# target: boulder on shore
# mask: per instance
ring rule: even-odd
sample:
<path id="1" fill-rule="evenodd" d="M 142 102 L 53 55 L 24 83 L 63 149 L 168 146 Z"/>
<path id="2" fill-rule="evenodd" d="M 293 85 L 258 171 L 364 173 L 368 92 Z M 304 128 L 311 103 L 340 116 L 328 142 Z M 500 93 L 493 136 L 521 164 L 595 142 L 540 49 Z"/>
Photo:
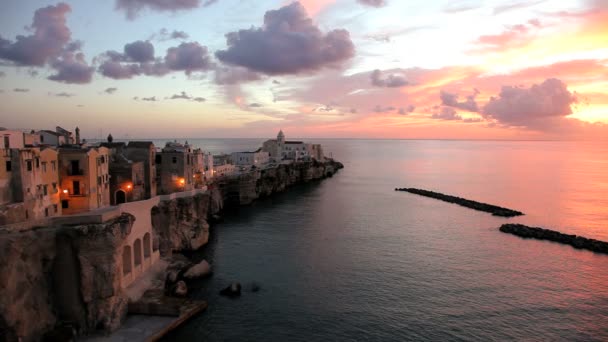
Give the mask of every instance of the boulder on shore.
<path id="1" fill-rule="evenodd" d="M 195 265 L 190 267 L 184 274 L 184 278 L 188 279 L 192 279 L 199 278 L 207 276 L 211 274 L 211 267 L 209 263 L 205 260 L 202 260 L 201 262 Z"/>
<path id="2" fill-rule="evenodd" d="M 187 296 L 188 292 L 188 289 L 186 283 L 182 280 L 181 280 L 177 282 L 173 290 L 173 294 L 176 296 L 180 297 L 184 297 Z"/>
<path id="3" fill-rule="evenodd" d="M 222 295 L 230 297 L 236 297 L 241 295 L 241 284 L 237 282 L 234 283 L 220 291 L 220 295 Z"/>

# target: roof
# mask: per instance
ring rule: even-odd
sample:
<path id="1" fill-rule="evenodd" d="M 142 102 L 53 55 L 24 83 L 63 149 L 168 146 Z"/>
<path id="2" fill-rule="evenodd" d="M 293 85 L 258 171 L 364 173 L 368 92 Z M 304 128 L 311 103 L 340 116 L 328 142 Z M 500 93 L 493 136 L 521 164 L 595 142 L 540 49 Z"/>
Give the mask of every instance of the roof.
<path id="1" fill-rule="evenodd" d="M 99 144 L 101 145 L 100 146 L 106 147 L 108 148 L 123 147 L 127 144 L 123 142 L 103 142 Z"/>
<path id="2" fill-rule="evenodd" d="M 128 143 L 128 147 L 143 148 L 145 148 L 154 147 L 154 146 L 153 142 L 149 141 L 131 141 Z"/>
<path id="3" fill-rule="evenodd" d="M 285 144 L 303 144 L 303 142 L 301 141 L 286 141 Z"/>
<path id="4" fill-rule="evenodd" d="M 63 135 L 54 131 L 48 130 L 43 130 L 39 132 L 42 132 L 56 136 L 63 136 Z"/>

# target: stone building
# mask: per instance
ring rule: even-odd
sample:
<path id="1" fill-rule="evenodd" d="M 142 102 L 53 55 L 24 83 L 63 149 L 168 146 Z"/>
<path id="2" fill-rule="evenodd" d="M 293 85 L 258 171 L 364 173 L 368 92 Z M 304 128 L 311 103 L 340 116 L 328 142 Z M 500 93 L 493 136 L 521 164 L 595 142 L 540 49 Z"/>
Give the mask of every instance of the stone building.
<path id="1" fill-rule="evenodd" d="M 117 156 L 112 156 L 109 169 L 110 175 L 110 192 L 111 196 L 110 199 L 112 205 L 142 200 L 146 198 L 145 189 L 145 184 L 144 180 L 145 176 L 145 168 L 143 162 L 135 162 L 127 159 L 122 155 L 115 155 Z"/>
<path id="2" fill-rule="evenodd" d="M 130 141 L 124 150 L 124 155 L 130 160 L 136 162 L 142 162 L 144 166 L 144 176 L 145 198 L 151 198 L 157 195 L 158 190 L 156 156 L 156 147 L 151 141 Z"/>
<path id="3" fill-rule="evenodd" d="M 287 141 L 282 130 L 278 132 L 277 139 L 268 140 L 263 143 L 262 150 L 268 152 L 270 156 L 270 159 L 276 162 L 283 160 L 291 160 L 295 161 L 313 158 L 319 160 L 325 159 L 324 158 L 323 150 L 320 144 L 309 144 L 302 141 Z"/>
<path id="4" fill-rule="evenodd" d="M 43 130 L 36 132 L 39 136 L 39 140 L 40 144 L 45 145 L 59 146 L 66 145 L 79 144 L 80 142 L 75 138 L 73 133 L 57 125 L 55 131 L 49 130 Z M 78 134 L 78 139 L 79 141 L 79 130 L 80 129 L 76 128 Z"/>
<path id="5" fill-rule="evenodd" d="M 20 131 L 8 130 L 4 128 L 0 128 L 0 136 L 2 136 L 2 144 L 0 148 L 6 149 L 17 148 L 24 148 L 24 133 Z"/>
<path id="6" fill-rule="evenodd" d="M 30 148 L 14 148 L 9 150 L 5 149 L 0 150 L 2 164 L 0 174 L 0 225 L 9 224 L 33 220 L 37 220 L 52 216 L 61 215 L 62 210 L 59 204 L 59 189 L 58 152 L 52 148 L 28 147 Z"/>
<path id="7" fill-rule="evenodd" d="M 176 192 L 186 191 L 194 189 L 194 159 L 192 147 L 187 142 L 183 144 L 175 142 L 168 142 L 164 148 L 156 156 L 158 180 L 158 184 L 160 184 L 160 194 L 168 194 Z"/>
<path id="8" fill-rule="evenodd" d="M 265 164 L 269 163 L 269 152 L 265 151 L 263 152 L 261 148 L 256 151 L 250 152 L 236 152 L 231 155 L 234 165 L 247 167 L 254 166 L 258 167 Z"/>
<path id="9" fill-rule="evenodd" d="M 226 176 L 232 174 L 236 171 L 236 167 L 232 164 L 231 155 L 222 154 L 218 155 L 213 155 L 213 177 L 217 177 Z"/>
<path id="10" fill-rule="evenodd" d="M 84 148 L 72 146 L 64 146 L 59 149 L 59 173 L 61 181 L 61 204 L 63 214 L 73 214 L 104 207 L 110 205 L 110 192 L 109 185 L 110 181 L 109 172 L 109 162 L 110 152 L 108 148 L 104 147 L 90 147 Z"/>

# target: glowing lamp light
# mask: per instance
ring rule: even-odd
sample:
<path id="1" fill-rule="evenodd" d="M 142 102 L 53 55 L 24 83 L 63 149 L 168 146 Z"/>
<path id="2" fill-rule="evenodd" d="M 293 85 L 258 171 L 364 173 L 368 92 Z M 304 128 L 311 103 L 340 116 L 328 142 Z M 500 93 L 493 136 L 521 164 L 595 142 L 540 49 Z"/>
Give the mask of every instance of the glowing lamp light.
<path id="1" fill-rule="evenodd" d="M 64 189 L 63 192 L 64 194 L 68 194 L 68 190 L 66 189 Z"/>
<path id="2" fill-rule="evenodd" d="M 127 190 L 131 190 L 132 189 L 132 185 L 131 184 L 127 184 L 126 186 Z"/>
<path id="3" fill-rule="evenodd" d="M 180 178 L 179 180 L 179 184 L 181 185 L 185 185 L 185 179 L 184 178 Z"/>

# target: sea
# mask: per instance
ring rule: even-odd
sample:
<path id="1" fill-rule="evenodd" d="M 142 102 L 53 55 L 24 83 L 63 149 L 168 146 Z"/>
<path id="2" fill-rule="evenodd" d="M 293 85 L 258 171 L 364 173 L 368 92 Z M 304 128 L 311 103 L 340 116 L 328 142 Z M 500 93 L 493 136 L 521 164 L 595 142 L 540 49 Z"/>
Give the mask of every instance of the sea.
<path id="1" fill-rule="evenodd" d="M 306 139 L 322 143 L 326 152 L 346 167 L 332 178 L 295 187 L 227 214 L 223 222 L 213 225 L 210 243 L 191 257 L 210 261 L 214 275 L 191 284 L 191 296 L 209 301 L 208 309 L 169 335 L 165 341 L 594 341 L 608 341 L 608 255 L 602 255 L 547 241 L 527 240 L 498 231 L 503 223 L 520 223 L 608 241 L 608 143 L 540 141 L 369 140 L 332 140 Z M 505 219 L 425 197 L 393 190 L 397 187 L 423 188 L 522 211 L 526 216 Z M 256 149 L 264 139 L 189 139 L 189 143 L 214 153 Z M 232 299 L 220 296 L 219 291 L 233 282 L 242 283 L 242 297 Z M 160 147 L 166 141 L 156 140 Z"/>

